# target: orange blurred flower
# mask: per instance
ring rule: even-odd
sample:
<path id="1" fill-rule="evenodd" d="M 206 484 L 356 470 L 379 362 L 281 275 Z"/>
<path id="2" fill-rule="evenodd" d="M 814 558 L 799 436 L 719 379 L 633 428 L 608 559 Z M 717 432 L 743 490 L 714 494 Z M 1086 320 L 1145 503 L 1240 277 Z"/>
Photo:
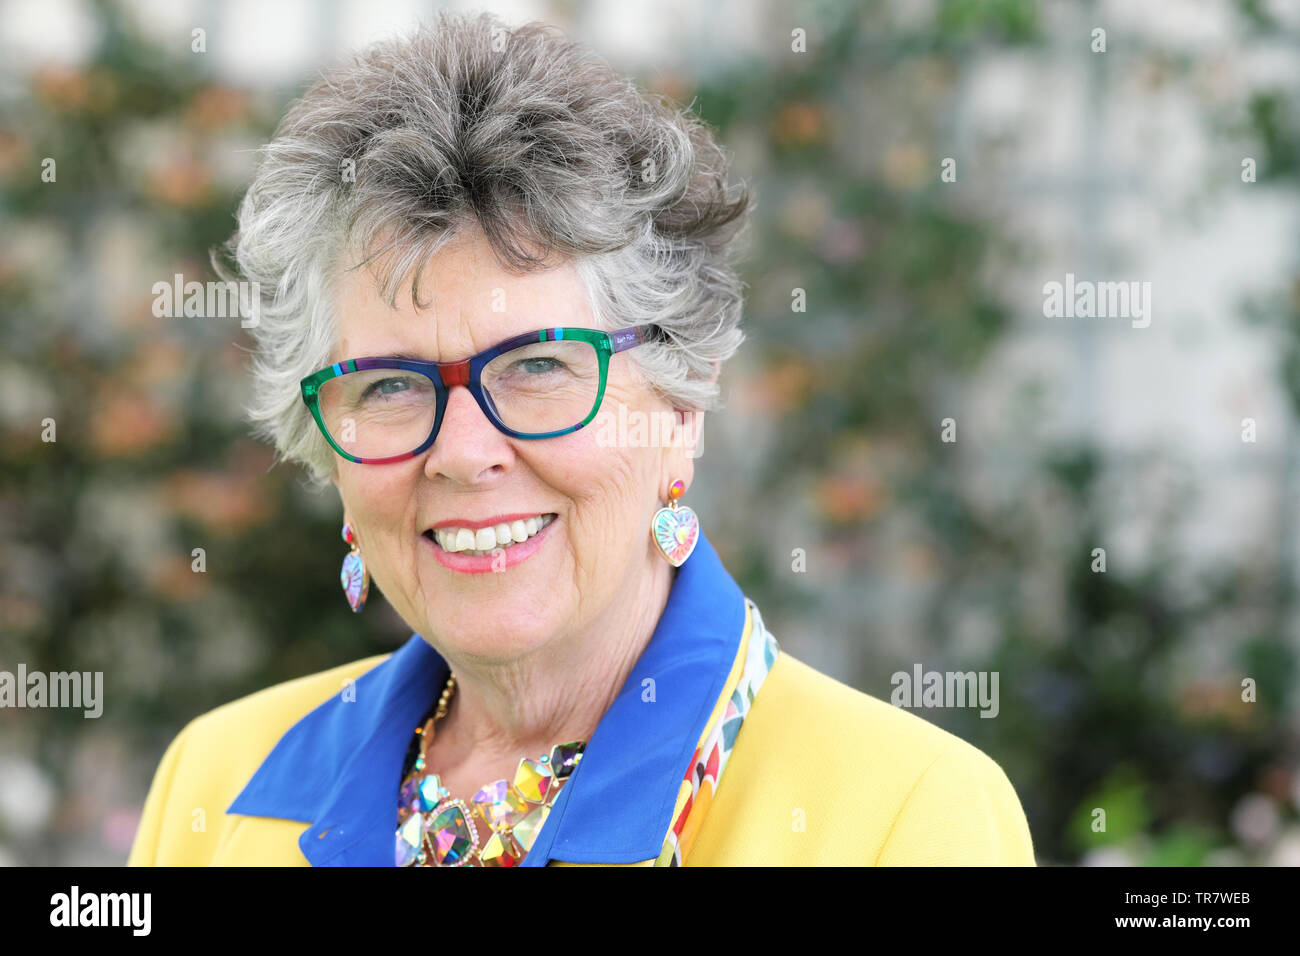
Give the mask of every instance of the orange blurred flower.
<path id="1" fill-rule="evenodd" d="M 226 533 L 238 533 L 263 521 L 268 515 L 267 488 L 257 480 L 261 473 L 207 473 L 184 469 L 174 474 L 167 480 L 166 493 L 171 507 L 177 512 Z"/>
<path id="2" fill-rule="evenodd" d="M 773 137 L 779 142 L 786 145 L 803 145 L 822 139 L 826 126 L 825 110 L 820 104 L 801 102 L 788 104 L 780 109 L 773 119 Z"/>
<path id="3" fill-rule="evenodd" d="M 15 130 L 0 129 L 0 179 L 9 179 L 27 162 L 31 147 L 29 141 Z"/>
<path id="4" fill-rule="evenodd" d="M 47 65 L 37 69 L 32 76 L 32 88 L 38 98 L 54 110 L 77 110 L 85 107 L 91 96 L 91 83 L 89 77 L 83 72 L 72 68 L 59 65 Z"/>
<path id="5" fill-rule="evenodd" d="M 649 85 L 652 91 L 661 93 L 675 101 L 684 103 L 690 99 L 693 91 L 691 84 L 685 77 L 678 73 L 670 71 L 661 71 L 654 76 Z"/>
<path id="6" fill-rule="evenodd" d="M 104 393 L 90 405 L 92 412 L 89 431 L 91 448 L 102 457 L 125 457 L 140 453 L 170 440 L 176 433 L 177 423 L 174 413 L 146 397 L 123 391 Z"/>
<path id="7" fill-rule="evenodd" d="M 182 370 L 186 353 L 175 340 L 156 338 L 137 352 L 133 360 L 121 373 L 122 378 L 138 385 L 145 386 L 163 385 L 174 381 Z"/>
<path id="8" fill-rule="evenodd" d="M 926 182 L 931 173 L 931 167 L 925 151 L 914 144 L 896 144 L 887 149 L 883 158 L 882 177 L 886 184 L 897 190 L 908 190 L 916 188 Z"/>
<path id="9" fill-rule="evenodd" d="M 156 199 L 173 206 L 186 207 L 201 205 L 209 199 L 212 191 L 212 175 L 207 165 L 191 156 L 176 156 L 149 173 L 146 185 L 147 192 Z"/>
<path id="10" fill-rule="evenodd" d="M 208 86 L 197 92 L 186 110 L 185 120 L 187 124 L 206 129 L 217 129 L 243 121 L 248 114 L 248 99 L 243 93 L 229 88 L 218 86 Z"/>
<path id="11" fill-rule="evenodd" d="M 817 498 L 820 509 L 827 518 L 838 523 L 850 523 L 868 519 L 879 511 L 883 500 L 882 492 L 878 483 L 866 476 L 832 475 L 821 480 L 817 490 Z"/>
<path id="12" fill-rule="evenodd" d="M 811 389 L 814 371 L 808 362 L 796 359 L 783 359 L 750 383 L 750 406 L 758 413 L 775 417 L 783 414 L 803 403 Z"/>
<path id="13" fill-rule="evenodd" d="M 199 596 L 207 587 L 207 575 L 193 570 L 192 558 L 185 555 L 171 554 L 160 558 L 149 570 L 149 583 L 155 593 L 167 599 L 180 602 L 192 600 Z"/>
<path id="14" fill-rule="evenodd" d="M 1183 687 L 1178 699 L 1179 708 L 1183 716 L 1192 720 L 1203 720 L 1211 718 L 1221 718 L 1238 727 L 1250 725 L 1254 706 L 1259 706 L 1242 701 L 1240 687 L 1227 682 L 1211 681 L 1197 681 Z"/>

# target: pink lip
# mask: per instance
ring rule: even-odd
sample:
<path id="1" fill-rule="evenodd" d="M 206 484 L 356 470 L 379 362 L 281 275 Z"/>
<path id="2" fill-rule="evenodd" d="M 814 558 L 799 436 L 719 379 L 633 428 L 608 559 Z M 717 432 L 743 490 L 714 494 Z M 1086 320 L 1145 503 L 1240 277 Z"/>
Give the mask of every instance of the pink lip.
<path id="1" fill-rule="evenodd" d="M 525 542 L 516 543 L 503 550 L 502 555 L 491 554 L 475 556 L 457 552 L 448 552 L 427 534 L 422 536 L 438 562 L 449 569 L 470 574 L 491 573 L 500 557 L 504 557 L 503 570 L 516 566 L 529 558 L 540 549 L 550 531 L 560 520 L 558 516 Z M 447 524 L 471 528 L 487 526 L 493 522 L 483 522 L 478 525 L 445 523 L 441 527 Z M 521 519 L 533 515 L 520 515 Z"/>
<path id="2" fill-rule="evenodd" d="M 442 521 L 432 526 L 432 530 L 436 530 L 449 527 L 466 528 L 470 530 L 476 530 L 487 527 L 493 527 L 500 524 L 509 524 L 516 520 L 522 520 L 547 514 L 549 512 L 529 512 L 503 515 L 483 520 L 453 519 Z"/>

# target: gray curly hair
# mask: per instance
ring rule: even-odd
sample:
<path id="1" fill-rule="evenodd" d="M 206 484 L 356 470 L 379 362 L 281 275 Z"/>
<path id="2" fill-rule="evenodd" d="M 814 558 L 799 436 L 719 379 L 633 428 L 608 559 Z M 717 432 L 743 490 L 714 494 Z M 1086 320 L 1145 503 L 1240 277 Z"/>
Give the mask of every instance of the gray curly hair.
<path id="1" fill-rule="evenodd" d="M 744 185 L 728 184 L 728 160 L 702 121 L 658 95 L 644 93 L 600 58 L 544 23 L 508 28 L 492 15 L 445 15 L 408 38 L 377 43 L 340 70 L 326 76 L 288 109 L 238 210 L 238 231 L 212 258 L 221 277 L 260 283 L 260 312 L 254 328 L 253 401 L 246 410 L 258 435 L 274 443 L 281 459 L 302 462 L 320 485 L 330 480 L 338 463 L 300 399 L 299 380 L 330 363 L 335 340 L 332 291 L 337 269 L 368 265 L 390 306 L 406 276 L 418 303 L 420 274 L 434 254 L 456 235 L 457 226 L 477 222 L 502 266 L 517 274 L 549 266 L 552 252 L 574 262 L 601 328 L 657 322 L 663 337 L 630 353 L 649 385 L 677 408 L 711 411 L 720 405 L 716 371 L 740 347 L 743 288 L 731 261 L 753 201 Z"/>

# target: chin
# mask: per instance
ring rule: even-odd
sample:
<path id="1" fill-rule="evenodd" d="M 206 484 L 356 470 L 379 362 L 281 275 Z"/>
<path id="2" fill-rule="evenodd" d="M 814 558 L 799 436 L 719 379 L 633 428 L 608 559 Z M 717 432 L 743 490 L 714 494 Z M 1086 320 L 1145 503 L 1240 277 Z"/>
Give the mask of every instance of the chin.
<path id="1" fill-rule="evenodd" d="M 482 622 L 459 627 L 453 626 L 448 631 L 453 636 L 447 643 L 463 654 L 488 660 L 507 661 L 518 659 L 546 643 L 546 633 L 535 615 L 524 614 L 489 621 L 486 628 Z M 510 620 L 518 620 L 518 625 L 511 625 Z"/>

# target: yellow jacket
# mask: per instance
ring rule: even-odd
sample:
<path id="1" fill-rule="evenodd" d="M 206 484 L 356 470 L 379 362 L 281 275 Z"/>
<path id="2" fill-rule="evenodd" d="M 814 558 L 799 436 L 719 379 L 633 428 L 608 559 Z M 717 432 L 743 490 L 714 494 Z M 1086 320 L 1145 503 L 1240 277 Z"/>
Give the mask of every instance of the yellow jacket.
<path id="1" fill-rule="evenodd" d="M 910 713 L 852 689 L 780 651 L 704 536 L 679 572 L 659 626 L 622 690 L 592 735 L 582 761 L 563 790 L 524 865 L 1035 865 L 1028 824 L 1011 783 L 996 762 L 963 740 Z M 166 750 L 148 795 L 129 865 L 393 865 L 396 796 L 406 750 L 416 725 L 446 679 L 447 664 L 419 634 L 399 650 L 277 685 L 191 720 Z"/>

